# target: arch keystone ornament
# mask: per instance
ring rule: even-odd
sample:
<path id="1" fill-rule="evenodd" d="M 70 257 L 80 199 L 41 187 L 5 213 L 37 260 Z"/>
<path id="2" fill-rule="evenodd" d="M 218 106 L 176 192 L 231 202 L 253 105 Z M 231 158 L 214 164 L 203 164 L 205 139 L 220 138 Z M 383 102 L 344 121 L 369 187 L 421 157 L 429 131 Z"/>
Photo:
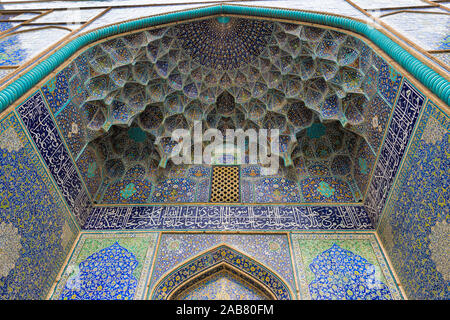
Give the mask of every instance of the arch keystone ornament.
<path id="1" fill-rule="evenodd" d="M 153 300 L 169 300 L 176 299 L 187 289 L 199 281 L 201 281 L 212 274 L 225 271 L 236 275 L 242 278 L 253 286 L 265 295 L 275 300 L 291 300 L 293 296 L 288 287 L 282 279 L 271 270 L 257 261 L 234 249 L 226 245 L 220 245 L 182 264 L 171 271 L 158 282 L 149 298 Z"/>

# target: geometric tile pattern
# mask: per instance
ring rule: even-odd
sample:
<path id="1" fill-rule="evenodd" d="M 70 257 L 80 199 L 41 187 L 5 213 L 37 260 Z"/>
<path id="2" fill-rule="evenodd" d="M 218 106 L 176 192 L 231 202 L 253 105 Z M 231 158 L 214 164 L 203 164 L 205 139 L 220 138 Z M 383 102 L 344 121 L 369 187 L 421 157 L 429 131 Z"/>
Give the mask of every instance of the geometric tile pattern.
<path id="1" fill-rule="evenodd" d="M 6 240 L 0 265 L 0 297 L 4 299 L 38 299 L 46 293 L 75 235 L 64 204 L 54 188 L 53 180 L 79 223 L 92 229 L 255 230 L 338 230 L 371 229 L 380 222 L 378 230 L 409 297 L 420 299 L 449 299 L 448 240 L 449 209 L 448 204 L 449 130 L 448 117 L 431 103 L 427 105 L 403 164 L 402 159 L 426 98 L 394 69 L 359 41 L 336 32 L 281 23 L 231 19 L 230 26 L 218 20 L 180 25 L 175 35 L 163 29 L 145 32 L 149 45 L 139 53 L 140 33 L 115 39 L 79 58 L 53 78 L 16 110 L 19 115 L 6 115 L 0 124 L 1 176 L 9 178 L 1 185 L 0 236 Z M 344 154 L 337 152 L 335 146 L 324 143 L 300 144 L 306 157 L 297 157 L 297 174 L 307 176 L 300 183 L 277 177 L 260 184 L 257 169 L 248 171 L 241 192 L 242 202 L 354 202 L 363 197 L 393 108 L 393 114 L 369 189 L 366 206 L 297 207 L 181 206 L 176 208 L 160 207 L 104 207 L 92 209 L 84 185 L 93 198 L 99 189 L 104 203 L 189 202 L 208 202 L 210 186 L 209 171 L 201 169 L 160 181 L 141 181 L 142 169 L 139 165 L 126 167 L 119 181 L 108 180 L 102 185 L 103 161 L 97 150 L 85 146 L 100 135 L 98 129 L 109 131 L 112 124 L 130 124 L 130 113 L 141 114 L 136 123 L 154 136 L 163 136 L 177 126 L 188 126 L 199 117 L 222 130 L 230 126 L 280 127 L 285 135 L 280 147 L 284 158 L 302 130 L 312 139 L 319 139 L 321 130 L 316 120 L 339 120 L 347 131 L 357 133 L 356 143 L 349 137 Z M 302 296 L 315 299 L 344 298 L 402 298 L 373 240 L 360 235 L 315 235 L 310 238 L 304 235 L 293 235 Z M 78 251 L 75 275 L 70 264 L 54 298 L 143 299 L 145 281 L 157 235 L 152 233 L 150 243 L 134 247 L 128 242 L 115 236 Z M 202 290 L 216 290 L 226 282 L 238 295 L 241 290 L 248 298 L 265 296 L 254 282 L 225 268 L 204 276 Z M 14 36 L 0 41 L 0 54 L 9 58 L 0 63 L 4 65 L 21 63 L 25 57 Z M 227 259 L 227 253 L 240 253 L 225 246 L 218 251 L 230 263 L 241 266 L 241 261 Z M 280 252 L 280 242 L 271 241 L 268 250 Z M 220 26 L 221 37 L 203 38 Z M 162 156 L 174 146 L 160 142 Z M 142 101 L 152 101 L 152 112 L 142 106 Z M 32 141 L 28 140 L 19 124 L 24 123 Z M 40 161 L 46 164 L 53 178 L 49 179 Z M 152 198 L 155 190 L 161 191 L 162 198 Z M 138 87 L 150 84 L 142 95 Z M 224 37 L 223 26 L 233 31 Z M 180 53 L 183 49 L 191 57 L 187 60 Z M 52 113 L 63 135 L 58 134 Z M 214 50 L 219 41 L 222 51 Z M 131 157 L 136 154 L 122 150 Z M 277 286 L 275 280 L 267 285 Z"/>
<path id="2" fill-rule="evenodd" d="M 311 93 L 320 91 L 320 84 L 312 82 L 318 75 L 308 75 L 308 67 L 313 67 L 325 74 L 326 68 L 320 64 L 332 61 L 335 54 L 339 66 L 346 70 L 337 72 L 330 82 L 334 86 L 337 80 L 351 101 L 358 101 L 350 97 L 353 93 L 350 82 L 357 81 L 349 76 L 347 68 L 358 70 L 365 76 L 360 86 L 369 98 L 365 103 L 365 110 L 362 114 L 366 121 L 345 127 L 360 135 L 368 137 L 370 146 L 358 149 L 357 161 L 349 161 L 339 154 L 325 161 L 319 160 L 324 166 L 308 163 L 297 168 L 299 173 L 307 175 L 322 174 L 327 170 L 332 175 L 339 174 L 339 180 L 348 185 L 339 190 L 346 190 L 343 202 L 355 202 L 362 198 L 371 171 L 373 152 L 377 152 L 387 119 L 386 115 L 397 94 L 397 90 L 401 82 L 401 75 L 364 44 L 341 34 L 319 29 L 283 24 L 264 22 L 275 30 L 271 36 L 267 35 L 267 44 L 274 52 L 269 52 L 264 48 L 252 54 L 259 59 L 257 65 L 251 58 L 243 64 L 252 65 L 257 69 L 271 94 L 259 97 L 256 88 L 249 88 L 252 98 L 245 103 L 240 100 L 237 86 L 241 80 L 247 86 L 258 73 L 252 68 L 245 69 L 242 75 L 226 71 L 231 80 L 229 92 L 233 97 L 235 105 L 242 105 L 242 111 L 260 126 L 278 124 L 277 115 L 273 114 L 267 115 L 268 111 L 284 116 L 287 122 L 286 129 L 292 137 L 318 119 L 332 120 L 330 111 L 333 103 L 341 104 L 347 115 L 359 113 L 345 106 L 347 98 L 343 96 L 338 98 L 325 97 L 322 109 L 316 111 L 311 103 L 312 96 L 308 94 L 308 88 L 299 88 L 306 92 L 306 96 L 291 97 L 294 82 L 290 78 L 281 86 L 270 85 L 270 75 L 274 76 L 276 72 L 272 70 L 267 71 L 263 65 L 264 59 L 268 59 L 280 74 L 281 78 L 295 74 L 300 75 L 301 81 L 312 85 Z M 139 95 L 123 82 L 116 87 L 107 81 L 108 87 L 100 87 L 104 80 L 101 75 L 111 72 L 111 79 L 115 81 L 123 80 L 126 72 L 147 85 L 165 77 L 162 73 L 166 67 L 166 60 L 175 59 L 179 65 L 174 69 L 170 66 L 171 72 L 179 71 L 184 85 L 187 70 L 191 72 L 193 83 L 198 87 L 196 67 L 191 66 L 182 73 L 184 57 L 172 57 L 170 46 L 176 47 L 175 42 L 169 31 L 160 29 L 150 36 L 152 44 L 162 44 L 155 57 L 154 69 L 150 78 L 141 78 L 143 65 L 130 71 L 123 68 L 113 68 L 118 62 L 128 61 L 126 55 L 135 53 L 128 48 L 137 48 L 143 34 L 135 34 L 118 41 L 106 43 L 104 52 L 94 49 L 79 57 L 46 83 L 41 89 L 49 108 L 53 113 L 70 152 L 75 159 L 82 158 L 77 166 L 92 198 L 94 198 L 97 190 L 101 191 L 96 200 L 100 201 L 109 184 L 112 189 L 106 192 L 115 196 L 106 196 L 109 203 L 140 203 L 151 202 L 149 195 L 151 187 L 135 202 L 133 196 L 122 198 L 120 192 L 130 184 L 118 184 L 124 187 L 116 190 L 115 185 L 108 180 L 104 186 L 99 186 L 102 179 L 102 160 L 88 151 L 80 156 L 86 141 L 90 141 L 98 137 L 98 133 L 90 128 L 103 121 L 101 114 L 96 108 L 98 100 L 96 95 L 102 94 L 100 89 L 111 90 L 115 88 L 125 95 L 129 94 L 138 100 L 126 100 L 129 106 L 139 102 Z M 310 191 L 304 192 L 300 185 L 299 191 L 278 194 L 279 189 L 265 199 L 252 200 L 262 192 L 256 192 L 256 186 L 246 182 L 245 187 L 247 191 L 242 191 L 241 196 L 249 202 L 271 202 L 270 197 L 288 202 L 315 202 L 321 197 L 321 202 L 332 202 L 341 200 L 321 196 L 309 197 Z M 184 98 L 175 95 L 176 90 L 169 84 L 161 89 L 167 99 L 159 102 L 168 107 L 184 105 L 185 119 L 196 114 L 197 107 L 191 106 L 191 102 L 199 100 L 201 105 L 205 103 L 206 96 L 202 96 L 199 90 L 198 98 Z M 136 123 L 155 135 L 161 134 L 154 126 L 158 122 L 170 127 L 173 123 L 163 121 L 156 110 L 161 110 L 162 106 L 152 105 L 152 112 L 143 112 Z M 314 62 L 314 66 L 309 66 L 308 62 L 302 61 L 302 67 L 298 70 L 293 69 L 286 73 L 284 61 L 290 55 L 297 60 L 313 53 L 320 57 Z M 207 183 L 205 179 L 198 187 L 199 193 L 188 200 L 195 202 L 206 202 L 208 197 Z M 274 90 L 282 91 L 285 96 L 280 110 L 267 108 L 277 100 Z M 200 64 L 201 81 L 208 83 L 212 78 L 204 75 L 205 70 L 203 66 L 205 59 L 192 58 L 195 63 Z M 304 51 L 297 51 L 287 45 L 296 41 L 292 36 L 298 34 Z M 127 173 L 138 172 L 141 168 L 140 164 L 125 169 L 123 179 L 128 179 Z M 241 23 L 260 23 L 250 20 L 235 21 L 232 18 L 231 25 L 235 26 Z M 85 78 L 96 79 L 100 82 L 83 85 L 81 80 Z M 327 151 L 323 146 L 312 146 L 313 153 Z M 226 80 L 216 75 L 218 85 L 228 86 Z M 203 26 L 207 29 L 217 23 L 213 18 Z M 316 179 L 313 185 L 318 189 L 320 184 L 328 183 Z M 308 49 L 307 41 L 317 44 L 317 47 Z M 192 50 L 184 49 L 186 56 L 195 55 Z M 345 174 L 353 174 L 356 182 L 351 178 L 342 179 Z M 332 41 L 340 47 L 339 52 L 334 52 Z M 258 106 L 261 102 L 266 110 L 261 113 Z M 80 196 L 79 202 L 85 202 L 86 194 Z M 189 39 L 185 37 L 182 47 L 188 45 Z M 150 58 L 156 49 L 152 47 L 148 53 Z M 185 33 L 193 32 L 187 23 Z M 97 164 L 84 162 L 88 158 L 94 160 Z M 275 45 L 282 49 L 281 53 L 277 55 Z M 185 91 L 182 87 L 183 94 L 189 96 L 190 89 Z M 234 47 L 233 54 L 243 51 Z M 299 100 L 306 103 L 306 112 Z M 110 124 L 106 124 L 104 130 L 110 130 Z M 111 101 L 120 109 L 124 106 Z M 197 39 L 203 35 L 198 29 Z M 353 50 L 360 51 L 357 58 Z M 218 98 L 220 94 L 216 91 L 213 95 Z M 298 162 L 309 162 L 302 159 L 298 158 Z M 115 95 L 114 100 L 123 101 Z M 354 155 L 350 154 L 347 158 L 352 159 Z M 354 58 L 354 63 L 346 64 Z M 163 198 L 155 202 L 165 202 Z M 175 74 L 172 80 L 179 79 Z M 164 110 L 163 118 L 168 116 Z M 108 55 L 114 59 L 108 61 Z"/>

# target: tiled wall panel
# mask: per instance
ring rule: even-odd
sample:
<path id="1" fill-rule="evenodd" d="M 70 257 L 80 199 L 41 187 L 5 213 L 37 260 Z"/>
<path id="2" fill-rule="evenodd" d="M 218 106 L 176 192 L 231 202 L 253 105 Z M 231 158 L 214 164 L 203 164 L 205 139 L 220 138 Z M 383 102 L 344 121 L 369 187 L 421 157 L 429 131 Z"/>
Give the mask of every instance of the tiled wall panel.
<path id="1" fill-rule="evenodd" d="M 300 292 L 299 293 L 300 299 L 327 300 L 335 299 L 342 300 L 366 299 L 371 300 L 394 300 L 403 298 L 387 263 L 373 234 L 360 234 L 324 233 L 320 234 L 304 233 L 291 233 L 294 258 Z"/>
<path id="2" fill-rule="evenodd" d="M 413 130 L 422 107 L 427 98 L 409 82 L 405 79 L 402 85 L 382 148 L 377 162 L 374 171 L 365 203 L 370 217 L 375 225 L 378 225 L 379 217 L 384 207 L 395 177 L 410 139 Z"/>
<path id="3" fill-rule="evenodd" d="M 52 182 L 20 123 L 16 114 L 10 113 L 0 120 L 0 280 L 0 300 L 7 300 L 18 299 L 23 300 L 44 298 L 60 270 L 78 232 L 77 227 L 70 217 L 70 214 Z"/>
<path id="4" fill-rule="evenodd" d="M 92 212 L 89 220 L 85 226 L 86 230 L 117 230 L 121 229 L 130 230 L 146 229 L 161 230 L 341 230 L 372 229 L 372 224 L 363 206 L 313 207 L 287 206 L 175 206 L 144 206 L 140 207 L 96 207 Z"/>
<path id="5" fill-rule="evenodd" d="M 59 134 L 50 112 L 45 104 L 42 94 L 38 91 L 25 102 L 16 109 L 20 117 L 23 122 L 53 177 L 58 187 L 72 212 L 77 218 L 80 225 L 83 226 L 88 217 L 91 207 L 90 200 L 81 180 L 78 175 L 76 168 Z"/>
<path id="6" fill-rule="evenodd" d="M 408 151 L 377 231 L 399 277 L 408 298 L 413 299 L 449 299 L 450 277 L 449 259 L 450 219 L 450 179 L 450 123 L 449 116 L 429 102 L 426 106 Z"/>

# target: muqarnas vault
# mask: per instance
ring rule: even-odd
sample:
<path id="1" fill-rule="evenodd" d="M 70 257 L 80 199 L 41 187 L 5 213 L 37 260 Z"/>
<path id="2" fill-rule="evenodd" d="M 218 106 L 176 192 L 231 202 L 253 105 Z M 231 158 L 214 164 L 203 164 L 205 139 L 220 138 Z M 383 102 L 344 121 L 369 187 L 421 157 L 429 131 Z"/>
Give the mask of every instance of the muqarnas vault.
<path id="1" fill-rule="evenodd" d="M 0 228 L 0 298 L 5 299 L 282 299 L 448 299 L 448 202 L 449 134 L 448 107 L 445 102 L 373 43 L 373 37 L 315 21 L 304 21 L 281 10 L 274 17 L 255 7 L 252 14 L 208 13 L 195 9 L 188 11 L 193 19 L 173 24 L 174 13 L 146 19 L 137 27 L 127 21 L 129 29 L 98 38 L 72 52 L 52 73 L 43 75 L 36 86 L 4 110 L 0 124 L 1 183 Z M 278 171 L 264 175 L 264 165 L 238 162 L 234 151 L 216 155 L 212 164 L 174 164 L 172 151 L 176 144 L 171 135 L 176 128 L 191 131 L 199 121 L 204 131 L 213 128 L 225 133 L 227 129 L 279 130 Z M 243 150 L 245 160 L 250 155 L 248 149 Z"/>

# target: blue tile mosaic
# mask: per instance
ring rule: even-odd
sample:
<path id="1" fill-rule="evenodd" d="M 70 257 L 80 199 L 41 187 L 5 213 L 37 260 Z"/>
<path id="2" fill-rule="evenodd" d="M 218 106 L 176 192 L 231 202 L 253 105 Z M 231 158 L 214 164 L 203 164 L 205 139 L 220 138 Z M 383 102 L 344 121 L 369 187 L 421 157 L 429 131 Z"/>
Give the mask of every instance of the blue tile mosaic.
<path id="1" fill-rule="evenodd" d="M 208 128 L 279 128 L 282 133 L 279 157 L 288 165 L 302 153 L 317 158 L 327 158 L 349 152 L 342 142 L 342 135 L 358 135 L 368 141 L 367 137 L 375 132 L 375 139 L 382 137 L 386 128 L 383 117 L 387 110 L 379 110 L 380 100 L 390 107 L 395 101 L 402 76 L 362 41 L 344 33 L 321 28 L 249 19 L 231 18 L 225 25 L 212 18 L 192 23 L 183 23 L 175 26 L 137 32 L 126 36 L 122 35 L 97 44 L 77 57 L 70 66 L 72 75 L 69 81 L 71 102 L 79 107 L 80 114 L 88 113 L 87 118 L 95 124 L 94 132 L 108 140 L 114 127 L 123 127 L 131 122 L 153 136 L 161 154 L 155 157 L 155 162 L 168 164 L 170 153 L 176 143 L 168 135 L 177 128 L 191 129 L 196 120 L 203 119 Z M 230 158 L 235 165 L 236 155 L 218 155 L 216 160 L 218 164 Z M 360 190 L 352 190 L 356 200 L 360 199 L 366 187 L 357 182 Z M 250 178 L 258 172 L 247 168 L 242 170 L 242 178 Z M 305 142 L 300 143 L 297 135 L 306 130 Z M 283 197 L 291 202 L 301 201 L 293 195 Z M 186 175 L 180 170 L 182 177 L 195 179 L 196 176 Z M 171 171 L 168 178 L 179 178 L 176 173 Z M 126 158 L 124 165 L 128 168 L 133 164 Z M 377 119 L 370 119 L 372 112 L 377 113 Z M 205 65 L 209 63 L 217 67 L 213 70 Z M 323 120 L 332 120 L 335 124 L 322 123 Z M 292 155 L 298 141 L 297 155 Z M 84 142 L 92 141 L 91 137 L 85 137 Z M 223 43 L 233 42 L 225 49 Z M 67 116 L 70 123 L 76 118 Z M 248 49 L 252 42 L 256 47 Z M 274 201 L 267 197 L 264 202 Z M 115 155 L 108 152 L 107 158 Z"/>
<path id="2" fill-rule="evenodd" d="M 163 202 L 194 202 L 195 198 L 195 187 L 196 185 L 194 181 L 188 178 L 175 178 L 173 179 L 167 179 L 156 185 L 151 198 L 151 202 L 159 203 Z"/>
<path id="3" fill-rule="evenodd" d="M 449 249 L 450 201 L 450 182 L 449 178 L 450 158 L 450 120 L 448 115 L 429 102 L 425 108 L 412 141 L 388 203 L 383 214 L 378 230 L 382 243 L 386 250 L 409 299 L 450 299 L 450 276 L 448 256 Z"/>
<path id="4" fill-rule="evenodd" d="M 61 70 L 56 76 L 48 81 L 41 89 L 52 112 L 55 114 L 65 105 L 69 98 L 69 87 L 68 78 L 66 73 L 66 69 Z"/>
<path id="5" fill-rule="evenodd" d="M 87 230 L 117 230 L 121 229 L 132 230 L 142 229 L 171 230 L 352 230 L 361 229 L 372 230 L 372 225 L 364 206 L 339 206 L 333 207 L 303 206 L 166 206 L 148 206 L 144 207 L 97 207 L 93 209 L 88 222 L 83 226 Z"/>
<path id="6" fill-rule="evenodd" d="M 405 79 L 402 85 L 397 103 L 396 103 L 390 124 L 381 150 L 380 155 L 375 167 L 371 182 L 368 188 L 365 205 L 372 220 L 375 226 L 378 223 L 379 215 L 382 212 L 393 183 L 394 179 L 399 167 L 418 117 L 425 101 L 426 97 Z"/>
<path id="7" fill-rule="evenodd" d="M 181 45 L 193 58 L 197 62 L 202 65 L 206 65 L 215 69 L 234 69 L 246 64 L 257 57 L 266 46 L 274 28 L 272 24 L 264 21 L 241 19 L 233 19 L 227 23 L 224 29 L 228 31 L 225 37 L 219 33 L 215 32 L 211 32 L 211 29 L 219 30 L 224 27 L 214 18 L 189 24 L 183 24 L 178 27 L 176 37 L 180 39 Z M 217 41 L 221 41 L 221 47 L 217 46 Z"/>
<path id="8" fill-rule="evenodd" d="M 199 203 L 204 202 L 208 202 L 210 197 L 210 179 L 203 179 L 205 180 L 201 180 L 197 185 L 196 190 L 196 201 Z"/>
<path id="9" fill-rule="evenodd" d="M 205 166 L 195 166 L 188 169 L 188 177 L 191 178 L 196 179 L 200 179 L 209 178 L 211 174 L 211 167 Z"/>
<path id="10" fill-rule="evenodd" d="M 39 152 L 52 175 L 58 187 L 72 212 L 77 218 L 81 226 L 84 224 L 88 217 L 91 207 L 90 200 L 86 191 L 67 150 L 58 132 L 49 110 L 47 108 L 41 93 L 37 92 L 16 109 L 35 144 Z"/>
<path id="11" fill-rule="evenodd" d="M 18 35 L 14 35 L 12 36 L 6 37 L 0 40 L 0 66 L 8 66 L 19 65 L 26 60 L 28 56 L 27 51 L 21 47 L 21 44 Z M 13 25 L 10 23 L 2 23 L 2 28 L 7 29 Z"/>
<path id="12" fill-rule="evenodd" d="M 240 183 L 240 190 L 241 202 L 246 203 L 254 203 L 254 185 L 252 182 L 245 180 L 241 180 Z"/>
<path id="13" fill-rule="evenodd" d="M 79 264 L 79 271 L 74 278 L 67 281 L 60 298 L 62 300 L 132 300 L 136 291 L 137 281 L 133 274 L 134 269 L 138 266 L 138 262 L 133 254 L 125 248 L 116 243 L 93 254 Z"/>
<path id="14" fill-rule="evenodd" d="M 303 180 L 301 186 L 304 200 L 307 202 L 352 202 L 354 199 L 352 192 L 347 182 L 337 178 L 331 177 L 320 177 L 316 178 L 307 178 Z"/>
<path id="15" fill-rule="evenodd" d="M 104 192 L 102 198 L 102 202 L 107 204 L 112 203 L 112 204 L 123 203 L 146 203 L 147 199 L 149 198 L 152 187 L 151 182 L 145 179 L 140 178 L 138 179 L 126 179 L 120 180 L 110 184 Z"/>
<path id="16" fill-rule="evenodd" d="M 260 180 L 255 186 L 255 202 L 258 203 L 276 202 L 280 203 L 287 202 L 301 202 L 301 199 L 297 183 L 283 178 L 266 178 Z"/>
<path id="17" fill-rule="evenodd" d="M 83 118 L 79 110 L 76 105 L 71 102 L 68 102 L 62 111 L 54 117 L 59 128 L 67 146 L 73 157 L 73 158 L 77 158 L 82 150 L 88 137 L 84 129 Z"/>
<path id="18" fill-rule="evenodd" d="M 69 213 L 64 204 L 39 158 L 25 134 L 16 115 L 11 112 L 0 121 L 0 194 L 1 201 L 0 215 L 0 300 L 12 300 L 43 299 L 52 285 L 76 236 L 77 230 L 69 217 Z"/>
<path id="19" fill-rule="evenodd" d="M 93 199 L 102 182 L 102 178 L 101 169 L 97 164 L 98 162 L 98 158 L 94 150 L 90 148 L 86 148 L 77 160 L 76 164 L 87 189 L 91 195 Z"/>
<path id="20" fill-rule="evenodd" d="M 348 250 L 343 249 L 334 243 L 331 248 L 318 255 L 309 266 L 316 278 L 309 284 L 310 293 L 313 300 L 393 300 L 388 287 L 383 283 L 374 277 L 375 267 L 362 257 Z"/>
<path id="21" fill-rule="evenodd" d="M 236 249 L 275 271 L 290 287 L 294 292 L 295 288 L 295 283 L 292 265 L 290 260 L 289 243 L 287 236 L 285 234 L 263 233 L 199 233 L 178 233 L 165 233 L 161 234 L 158 250 L 150 283 L 150 289 L 168 272 L 184 262 L 194 257 L 219 245 L 224 244 Z"/>
<path id="22" fill-rule="evenodd" d="M 261 175 L 261 167 L 258 165 L 251 165 L 247 166 L 241 166 L 241 172 L 240 174 L 242 178 L 253 178 L 260 177 Z"/>
<path id="23" fill-rule="evenodd" d="M 262 300 L 271 299 L 269 297 L 248 282 L 231 272 L 225 271 L 217 272 L 206 278 L 200 282 L 196 282 L 192 287 L 188 288 L 179 295 L 177 297 L 178 300 Z"/>
<path id="24" fill-rule="evenodd" d="M 400 290 L 374 233 L 330 232 L 304 232 L 298 233 L 294 232 L 290 234 L 292 246 L 292 254 L 297 273 L 298 294 L 301 300 L 322 299 L 328 300 L 371 299 L 389 299 L 400 300 L 404 297 Z"/>
<path id="25" fill-rule="evenodd" d="M 148 30 L 137 35 L 134 43 L 125 37 L 104 43 L 97 48 L 109 53 L 103 61 L 93 52 L 79 57 L 15 110 L 20 117 L 6 115 L 0 128 L 1 175 L 6 178 L 0 184 L 0 238 L 6 237 L 8 263 L 0 265 L 0 299 L 41 298 L 52 281 L 73 237 L 64 218 L 66 211 L 64 200 L 82 227 L 88 230 L 261 230 L 374 230 L 390 194 L 393 200 L 388 205 L 388 215 L 380 226 L 380 234 L 410 297 L 449 299 L 448 263 L 443 245 L 448 239 L 448 134 L 441 115 L 429 104 L 417 132 L 422 138 L 415 137 L 395 190 L 391 190 L 426 97 L 410 84 L 401 74 L 366 47 L 370 54 L 365 55 L 360 41 L 343 34 L 323 29 L 230 18 L 182 25 L 166 30 L 159 35 Z M 277 177 L 263 180 L 258 166 L 241 169 L 241 198 L 244 202 L 353 202 L 358 188 L 364 193 L 377 152 L 383 143 L 364 206 L 163 206 L 169 202 L 208 202 L 210 186 L 210 168 L 198 167 L 171 170 L 167 179 L 157 183 L 142 181 L 147 169 L 140 165 L 124 167 L 120 182 L 101 185 L 101 161 L 95 160 L 95 152 L 84 152 L 84 131 L 75 132 L 83 126 L 76 106 L 95 96 L 113 107 L 111 118 L 122 125 L 142 111 L 143 99 L 130 95 L 149 82 L 150 75 L 165 78 L 149 99 L 162 104 L 172 89 L 180 90 L 187 97 L 213 103 L 218 87 L 226 87 L 243 109 L 250 98 L 264 100 L 263 113 L 285 111 L 275 110 L 284 98 L 300 98 L 298 92 L 303 91 L 309 108 L 303 118 L 281 114 L 268 121 L 249 108 L 242 117 L 257 124 L 282 126 L 285 134 L 290 134 L 312 121 L 307 114 L 313 109 L 326 118 L 350 122 L 356 132 L 366 138 L 371 147 L 348 149 L 355 157 L 354 163 L 335 158 L 296 169 L 314 176 L 296 182 Z M 318 255 L 310 266 L 317 278 L 309 286 L 313 298 L 391 298 L 386 285 L 374 279 L 372 266 L 363 257 L 336 245 Z M 68 282 L 63 299 L 132 299 L 136 288 L 133 271 L 138 263 L 134 256 L 117 243 L 87 258 L 81 265 L 82 290 L 72 291 Z M 111 72 L 114 63 L 123 65 L 129 74 L 120 80 L 129 87 L 115 97 L 101 95 L 101 81 L 85 85 L 87 80 Z M 0 66 L 19 64 L 26 59 L 26 50 L 21 49 L 17 37 L 11 36 L 0 40 Z M 345 91 L 354 91 L 368 98 L 365 113 L 351 108 L 343 115 L 339 110 Z M 132 205 L 128 207 L 91 207 L 88 191 L 93 196 L 100 189 L 105 203 Z M 133 62 L 143 53 L 153 57 L 152 71 L 140 72 Z M 228 26 L 232 30 L 229 49 L 210 30 Z M 301 53 L 297 47 L 301 42 L 303 54 L 330 59 L 328 65 L 316 68 L 315 59 L 291 59 Z M 324 135 L 323 125 L 314 124 L 308 131 L 308 138 L 317 139 Z M 181 112 L 188 107 L 184 101 L 176 110 L 179 125 L 195 113 Z M 161 119 L 155 116 L 151 129 L 173 129 L 161 114 Z M 319 158 L 330 154 L 332 147 L 324 144 L 312 151 Z M 40 161 L 46 165 L 64 198 L 60 198 Z M 339 274 L 344 269 L 344 283 L 330 281 L 330 273 Z M 112 73 L 103 90 L 118 88 Z M 300 74 L 305 87 L 298 87 L 290 73 Z M 181 45 L 192 60 L 182 61 L 178 51 Z M 251 50 L 239 37 L 240 30 L 255 47 Z M 448 49 L 448 36 L 440 39 L 440 49 Z M 25 126 L 32 141 L 28 141 L 20 125 L 20 119 Z M 233 113 L 233 121 L 241 121 L 241 110 Z M 330 82 L 310 80 L 314 73 Z M 131 204 L 157 202 L 162 205 L 137 206 Z M 52 116 L 56 116 L 62 132 L 61 138 Z M 245 71 L 228 71 L 248 63 Z M 218 67 L 213 72 L 196 63 Z M 139 130 L 129 137 L 139 143 Z M 393 115 L 387 132 L 386 127 L 393 104 Z M 70 155 L 78 160 L 79 175 Z M 65 105 L 69 113 L 59 118 Z M 148 48 L 142 38 L 152 39 Z M 324 92 L 335 91 L 336 95 L 326 96 Z M 350 172 L 355 175 L 355 180 L 347 179 Z M 244 81 L 246 85 L 234 87 L 239 81 Z M 282 73 L 282 83 L 274 85 Z M 119 101 L 126 95 L 133 96 L 125 101 Z M 181 37 L 178 45 L 174 38 L 177 34 Z M 222 248 L 225 255 L 233 250 Z M 183 72 L 183 63 L 190 66 Z M 127 260 L 124 267 L 119 260 Z"/>
<path id="26" fill-rule="evenodd" d="M 399 73 L 391 66 L 381 58 L 375 55 L 375 63 L 379 69 L 378 84 L 378 89 L 380 93 L 386 100 L 390 105 L 394 104 L 401 83 L 402 77 L 400 73 Z"/>
<path id="27" fill-rule="evenodd" d="M 214 248 L 198 257 L 188 261 L 162 279 L 155 287 L 151 295 L 151 299 L 161 300 L 168 299 L 172 295 L 177 296 L 177 291 L 182 291 L 184 285 L 201 274 L 200 277 L 209 276 L 204 273 L 222 271 L 224 268 L 239 275 L 246 275 L 247 279 L 253 282 L 253 284 L 262 283 L 265 289 L 269 291 L 273 297 L 278 300 L 291 300 L 292 296 L 287 285 L 275 274 L 257 261 L 225 245 L 222 245 L 217 248 Z M 225 267 L 229 265 L 233 268 Z"/>

